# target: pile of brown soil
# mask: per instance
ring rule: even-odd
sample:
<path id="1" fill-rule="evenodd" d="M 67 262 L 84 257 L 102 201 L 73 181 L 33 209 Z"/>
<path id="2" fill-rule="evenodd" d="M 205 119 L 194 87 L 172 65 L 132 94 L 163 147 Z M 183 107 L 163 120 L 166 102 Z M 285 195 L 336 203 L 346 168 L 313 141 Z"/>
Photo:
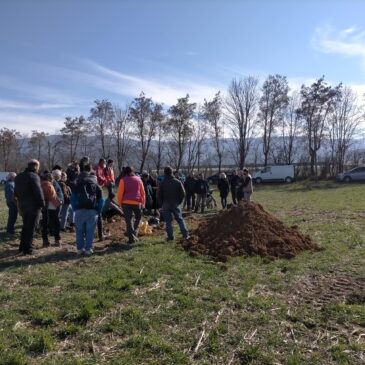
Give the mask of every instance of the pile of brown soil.
<path id="1" fill-rule="evenodd" d="M 301 251 L 306 250 L 310 250 L 315 251 L 320 249 L 310 238 L 299 233 L 296 227 L 287 227 L 279 220 L 264 210 L 260 204 L 249 202 L 242 202 L 238 206 L 234 206 L 229 209 L 219 213 L 202 222 L 196 230 L 192 232 L 190 238 L 182 242 L 183 247 L 193 254 L 198 253 L 212 256 L 222 261 L 226 261 L 229 256 L 258 255 L 271 258 L 292 258 Z"/>

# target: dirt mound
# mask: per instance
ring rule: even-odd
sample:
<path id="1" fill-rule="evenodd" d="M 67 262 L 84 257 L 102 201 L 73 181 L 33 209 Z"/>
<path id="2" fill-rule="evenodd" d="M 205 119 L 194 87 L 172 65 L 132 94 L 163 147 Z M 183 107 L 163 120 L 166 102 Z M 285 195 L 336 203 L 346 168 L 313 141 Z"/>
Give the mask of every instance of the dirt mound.
<path id="1" fill-rule="evenodd" d="M 271 258 L 292 258 L 301 251 L 306 250 L 319 250 L 319 247 L 313 242 L 309 236 L 305 236 L 298 232 L 296 227 L 287 227 L 279 220 L 264 210 L 260 204 L 249 202 L 250 203 L 243 202 L 238 206 L 234 206 L 229 209 L 219 213 L 202 222 L 196 230 L 192 232 L 189 239 L 182 242 L 183 247 L 192 253 L 199 253 L 212 256 L 224 262 L 229 256 L 254 255 L 259 255 Z"/>

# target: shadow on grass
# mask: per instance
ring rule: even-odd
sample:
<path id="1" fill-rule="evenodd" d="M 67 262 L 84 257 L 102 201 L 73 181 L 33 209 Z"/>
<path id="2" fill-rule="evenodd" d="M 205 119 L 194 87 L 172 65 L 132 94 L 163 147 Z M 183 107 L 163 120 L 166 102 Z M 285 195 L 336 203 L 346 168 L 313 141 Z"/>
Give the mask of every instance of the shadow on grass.
<path id="1" fill-rule="evenodd" d="M 288 187 L 283 185 L 282 187 L 277 190 L 280 192 L 291 193 L 306 192 L 316 190 L 326 190 L 339 189 L 343 188 L 349 184 L 359 184 L 359 182 L 353 183 L 341 183 L 333 181 L 321 181 L 317 182 L 313 181 L 305 181 L 307 182 L 298 183 L 288 188 L 286 188 Z"/>
<path id="2" fill-rule="evenodd" d="M 52 263 L 68 261 L 88 260 L 88 257 L 82 256 L 77 256 L 76 251 L 62 250 L 50 251 L 50 248 L 42 249 L 44 248 L 34 249 L 34 254 L 30 255 L 23 255 L 19 253 L 17 245 L 13 244 L 9 249 L 5 250 L 0 253 L 0 272 L 9 268 L 16 268 L 30 265 Z M 94 250 L 93 256 L 99 256 L 111 254 L 117 252 L 124 252 L 132 249 L 136 246 L 123 243 L 111 242 L 102 247 L 95 247 Z M 48 253 L 42 254 L 42 250 L 47 250 Z"/>

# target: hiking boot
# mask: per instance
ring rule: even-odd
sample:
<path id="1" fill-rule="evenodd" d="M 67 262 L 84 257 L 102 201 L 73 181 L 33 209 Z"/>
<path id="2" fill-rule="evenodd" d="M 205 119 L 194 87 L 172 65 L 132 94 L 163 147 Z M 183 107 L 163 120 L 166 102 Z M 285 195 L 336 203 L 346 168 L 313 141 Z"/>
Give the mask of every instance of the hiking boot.
<path id="1" fill-rule="evenodd" d="M 77 256 L 81 256 L 84 255 L 85 251 L 84 249 L 80 249 L 82 250 L 77 250 Z"/>

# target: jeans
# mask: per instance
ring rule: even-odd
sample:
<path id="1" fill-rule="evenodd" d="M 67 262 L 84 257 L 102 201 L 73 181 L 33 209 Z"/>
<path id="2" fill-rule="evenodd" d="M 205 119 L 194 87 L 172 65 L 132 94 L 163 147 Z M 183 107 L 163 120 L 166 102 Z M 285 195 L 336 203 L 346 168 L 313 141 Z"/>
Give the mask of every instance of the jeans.
<path id="1" fill-rule="evenodd" d="M 14 227 L 17 219 L 18 213 L 17 205 L 13 202 L 8 202 L 7 204 L 8 208 L 8 212 L 7 231 L 6 229 L 7 234 L 11 234 L 11 235 L 15 233 L 15 231 Z"/>
<path id="2" fill-rule="evenodd" d="M 93 244 L 94 234 L 96 227 L 98 216 L 97 211 L 92 209 L 80 209 L 75 211 L 76 240 L 77 250 L 91 250 Z"/>
<path id="3" fill-rule="evenodd" d="M 124 217 L 126 222 L 127 227 L 127 231 L 129 242 L 130 243 L 136 242 L 135 241 L 138 236 L 138 230 L 139 226 L 142 216 L 142 210 L 139 205 L 127 204 L 122 204 L 122 208 L 124 213 Z M 133 220 L 133 213 L 135 217 L 134 223 Z"/>
<path id="4" fill-rule="evenodd" d="M 196 213 L 199 209 L 200 204 L 201 206 L 201 213 L 204 213 L 204 211 L 206 203 L 206 194 L 197 194 L 197 198 L 195 207 L 195 211 Z"/>
<path id="5" fill-rule="evenodd" d="M 30 253 L 32 250 L 32 246 L 34 234 L 35 227 L 39 219 L 40 209 L 27 209 L 22 211 L 23 224 L 21 234 L 20 242 L 19 251 L 25 253 Z"/>
<path id="6" fill-rule="evenodd" d="M 60 220 L 60 228 L 61 230 L 65 230 L 68 217 L 72 217 L 73 212 L 72 211 L 72 207 L 70 210 L 71 205 L 69 204 L 63 204 L 61 207 L 59 216 Z"/>
<path id="7" fill-rule="evenodd" d="M 180 210 L 179 207 L 175 207 L 167 208 L 163 207 L 163 214 L 166 225 L 166 229 L 167 237 L 170 240 L 174 240 L 172 223 L 173 217 L 174 217 L 178 224 L 182 235 L 184 238 L 188 237 L 188 231 Z"/>

